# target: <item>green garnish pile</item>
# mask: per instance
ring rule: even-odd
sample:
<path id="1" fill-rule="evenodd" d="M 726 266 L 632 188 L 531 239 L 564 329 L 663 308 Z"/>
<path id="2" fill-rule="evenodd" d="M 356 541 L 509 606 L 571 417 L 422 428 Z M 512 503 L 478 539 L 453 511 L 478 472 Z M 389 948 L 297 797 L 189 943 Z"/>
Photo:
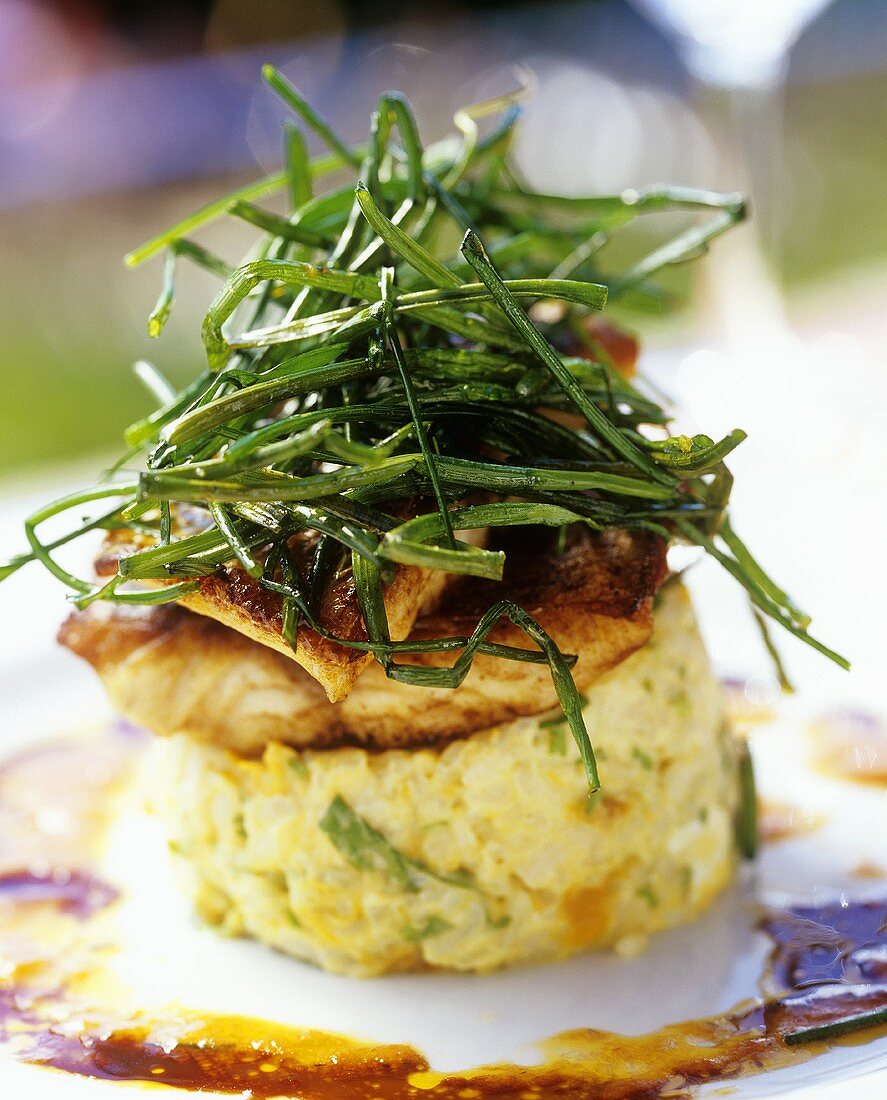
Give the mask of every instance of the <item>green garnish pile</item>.
<path id="1" fill-rule="evenodd" d="M 0 569 L 0 580 L 35 559 L 69 587 L 79 608 L 99 599 L 139 605 L 174 601 L 233 558 L 264 587 L 282 596 L 284 636 L 296 646 L 301 623 L 325 634 L 316 617 L 318 598 L 335 572 L 351 569 L 369 640 L 342 643 L 371 651 L 391 678 L 415 684 L 456 687 L 479 651 L 512 660 L 547 662 L 593 791 L 600 783 L 570 669 L 573 662 L 524 610 L 505 600 L 492 605 L 471 636 L 392 643 L 382 595 L 397 562 L 498 579 L 505 556 L 458 540 L 455 531 L 517 525 L 643 528 L 705 548 L 744 586 L 756 610 L 836 661 L 846 663 L 807 633 L 809 620 L 766 575 L 734 532 L 725 513 L 732 481 L 723 459 L 745 438 L 739 430 L 716 442 L 706 436 L 668 436 L 668 415 L 656 400 L 617 370 L 582 320 L 611 300 L 640 303 L 662 297 L 653 277 L 664 268 L 692 258 L 744 215 L 742 197 L 674 187 L 576 199 L 536 193 L 524 186 L 510 158 L 520 93 L 463 109 L 456 116 L 457 135 L 424 149 L 408 102 L 396 92 L 381 97 L 364 147 L 347 146 L 281 74 L 267 67 L 264 77 L 304 126 L 325 141 L 328 154 L 311 159 L 302 129 L 286 125 L 284 169 L 206 207 L 126 257 L 131 266 L 164 253 L 163 289 L 148 322 L 150 335 L 159 336 L 174 304 L 178 260 L 187 259 L 218 275 L 221 287 L 203 322 L 206 363 L 191 383 L 177 393 L 156 368 L 141 362 L 137 369 L 160 406 L 124 433 L 129 451 L 99 485 L 44 507 L 25 522 L 30 549 Z M 102 585 L 73 575 L 54 558 L 54 550 L 86 531 L 124 527 L 149 535 L 153 545 L 119 561 L 118 574 Z M 665 211 L 706 215 L 622 270 L 607 269 L 619 231 L 643 215 Z M 185 236 L 222 214 L 247 221 L 262 232 L 248 256 L 235 268 Z M 104 501 L 114 504 L 49 542 L 39 535 L 40 525 L 63 512 Z M 522 649 L 487 642 L 488 633 L 504 615 L 524 630 L 533 647 Z M 287 541 L 304 530 L 320 534 L 308 575 L 299 572 Z M 206 509 L 208 529 L 182 537 L 176 535 L 177 504 Z M 455 651 L 452 668 L 419 667 L 397 659 L 419 649 Z M 254 204 L 280 190 L 289 196 L 286 217 Z M 428 510 L 404 520 L 397 504 L 424 499 Z M 566 426 L 545 412 L 573 413 L 577 427 Z"/>

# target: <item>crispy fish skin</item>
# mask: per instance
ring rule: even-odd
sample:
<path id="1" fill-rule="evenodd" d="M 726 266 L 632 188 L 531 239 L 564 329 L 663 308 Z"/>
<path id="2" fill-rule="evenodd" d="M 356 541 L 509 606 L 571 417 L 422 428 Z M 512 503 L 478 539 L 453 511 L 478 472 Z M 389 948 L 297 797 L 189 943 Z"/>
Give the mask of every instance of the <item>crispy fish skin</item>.
<path id="1" fill-rule="evenodd" d="M 214 619 L 174 606 L 139 608 L 97 603 L 71 615 L 61 629 L 60 641 L 89 662 L 101 676 L 113 704 L 126 717 L 163 735 L 182 731 L 247 756 L 260 754 L 270 740 L 302 747 L 324 747 L 357 742 L 379 748 L 404 747 L 467 735 L 514 717 L 542 713 L 558 704 L 548 667 L 479 654 L 464 683 L 456 689 L 411 686 L 388 678 L 374 662 L 342 701 L 331 703 L 321 685 L 293 660 Z M 664 541 L 649 533 L 610 531 L 599 534 L 578 530 L 563 554 L 554 556 L 550 538 L 544 537 L 505 538 L 508 565 L 502 583 L 457 577 L 439 607 L 426 610 L 416 622 L 410 637 L 427 638 L 469 634 L 486 608 L 501 599 L 511 599 L 533 615 L 565 652 L 578 654 L 573 676 L 581 691 L 646 643 L 653 630 L 653 598 L 666 575 Z M 530 649 L 535 648 L 518 628 L 503 621 L 489 639 Z M 428 666 L 453 664 L 452 652 L 414 655 L 407 659 Z"/>
<path id="2" fill-rule="evenodd" d="M 324 690 L 331 704 L 343 700 L 355 689 L 359 678 L 373 662 L 372 654 L 339 645 L 308 627 L 300 631 L 298 647 L 294 650 L 282 635 L 282 599 L 267 590 L 240 568 L 227 566 L 221 573 L 200 579 L 199 590 L 179 601 L 187 608 L 235 630 L 263 646 L 272 648 L 289 661 L 300 665 Z M 442 572 L 402 566 L 396 569 L 394 579 L 385 592 L 385 602 L 392 639 L 401 640 L 407 637 L 421 607 L 437 598 L 447 578 Z M 324 628 L 350 641 L 368 640 L 349 572 L 335 579 L 324 594 L 319 620 Z"/>
<path id="3" fill-rule="evenodd" d="M 371 654 L 335 643 L 307 626 L 300 631 L 298 648 L 294 651 L 282 634 L 282 598 L 264 587 L 234 563 L 213 574 L 198 578 L 198 589 L 178 602 L 201 616 L 211 618 L 298 663 L 322 686 L 331 703 L 345 698 L 373 659 Z M 449 578 L 443 572 L 398 565 L 384 598 L 393 640 L 406 639 L 420 610 L 438 600 Z M 350 642 L 368 640 L 349 571 L 333 578 L 322 595 L 316 619 L 322 628 Z M 95 564 L 99 576 L 114 575 L 120 559 L 151 544 L 133 531 L 112 532 L 106 539 Z M 312 536 L 298 537 L 290 542 L 297 555 L 309 559 L 317 541 Z"/>

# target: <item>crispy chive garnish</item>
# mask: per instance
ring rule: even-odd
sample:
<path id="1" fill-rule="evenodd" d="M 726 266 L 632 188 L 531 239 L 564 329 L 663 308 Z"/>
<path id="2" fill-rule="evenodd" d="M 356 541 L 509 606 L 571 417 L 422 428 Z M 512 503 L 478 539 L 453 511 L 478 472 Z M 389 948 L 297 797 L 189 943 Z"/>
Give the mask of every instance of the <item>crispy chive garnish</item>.
<path id="1" fill-rule="evenodd" d="M 875 1027 L 887 1023 L 887 1004 L 852 1014 L 831 1022 L 802 1027 L 784 1034 L 782 1038 L 787 1045 L 798 1045 L 830 1040 L 865 1029 Z"/>
<path id="2" fill-rule="evenodd" d="M 342 161 L 357 167 L 360 163 L 360 156 L 352 152 L 333 131 L 329 124 L 282 74 L 272 66 L 266 64 L 262 70 L 263 78 L 281 99 L 299 115 L 302 119 L 325 143 L 334 153 L 338 154 Z"/>
<path id="3" fill-rule="evenodd" d="M 402 935 L 408 942 L 419 943 L 427 939 L 442 934 L 454 926 L 445 919 L 434 913 L 421 927 L 407 926 L 402 930 Z"/>
<path id="4" fill-rule="evenodd" d="M 410 104 L 396 92 L 381 96 L 362 146 L 348 145 L 278 71 L 266 66 L 263 76 L 296 117 L 284 125 L 284 168 L 210 204 L 126 256 L 131 266 L 164 253 L 160 295 L 148 321 L 151 335 L 160 335 L 174 302 L 179 259 L 196 263 L 223 281 L 202 326 L 207 359 L 178 393 L 155 367 L 141 363 L 135 370 L 159 405 L 126 431 L 128 453 L 116 468 L 137 471 L 43 508 L 25 523 L 30 550 L 0 566 L 0 580 L 37 559 L 85 605 L 97 599 L 147 604 L 181 597 L 199 579 L 234 561 L 282 600 L 284 637 L 295 647 L 302 627 L 374 656 L 392 678 L 418 685 L 458 687 L 477 654 L 548 665 L 592 791 L 600 784 L 568 656 L 525 610 L 490 591 L 490 608 L 468 636 L 395 642 L 388 629 L 384 592 L 398 566 L 411 565 L 498 580 L 505 555 L 460 540 L 459 531 L 510 526 L 549 526 L 564 534 L 574 522 L 593 528 L 642 528 L 703 547 L 746 589 L 761 623 L 771 619 L 845 668 L 847 661 L 808 635 L 809 619 L 765 572 L 733 530 L 726 512 L 732 481 L 724 461 L 745 436 L 738 429 L 721 440 L 667 434 L 669 413 L 643 381 L 636 385 L 618 371 L 594 335 L 595 315 L 610 297 L 663 297 L 654 280 L 659 269 L 692 258 L 745 213 L 741 196 L 668 186 L 607 196 L 565 198 L 537 193 L 522 184 L 509 158 L 523 89 L 459 111 L 456 136 L 424 149 Z M 101 585 L 72 574 L 54 552 L 89 530 L 125 528 L 154 542 L 120 561 L 117 574 Z M 317 622 L 320 593 L 342 568 L 351 570 L 369 638 L 344 641 Z M 633 221 L 662 213 L 683 216 L 686 225 L 620 270 L 606 264 L 615 238 Z M 215 255 L 192 238 L 204 225 L 226 215 L 255 226 L 259 239 L 239 264 Z M 288 541 L 306 531 L 319 537 L 313 561 L 299 575 Z M 503 617 L 527 634 L 527 648 L 498 644 L 488 636 Z M 74 508 L 95 511 L 63 534 L 43 535 L 43 524 Z M 410 653 L 453 653 L 449 668 L 410 664 Z M 528 312 L 539 301 L 555 301 L 559 320 L 536 323 Z M 289 198 L 285 216 L 258 204 L 280 190 Z M 330 150 L 311 159 L 302 125 Z M 744 814 L 740 842 L 752 850 L 753 818 Z M 353 177 L 326 187 L 325 176 L 344 167 Z M 178 516 L 196 510 L 204 521 L 188 530 Z"/>
<path id="5" fill-rule="evenodd" d="M 741 741 L 739 751 L 739 794 L 740 800 L 737 812 L 735 830 L 736 846 L 741 855 L 747 859 L 753 859 L 757 852 L 759 844 L 757 795 L 753 761 L 747 742 Z"/>
<path id="6" fill-rule="evenodd" d="M 488 898 L 470 871 L 440 872 L 421 861 L 408 856 L 395 846 L 362 816 L 356 812 L 340 794 L 336 794 L 318 824 L 320 829 L 348 862 L 358 870 L 381 872 L 406 892 L 415 893 L 420 891 L 429 879 L 454 888 L 471 891 L 477 894 L 485 908 L 487 920 L 491 927 L 503 927 L 510 921 L 507 916 L 492 919 L 488 907 Z M 441 932 L 446 929 L 435 924 L 435 932 Z"/>

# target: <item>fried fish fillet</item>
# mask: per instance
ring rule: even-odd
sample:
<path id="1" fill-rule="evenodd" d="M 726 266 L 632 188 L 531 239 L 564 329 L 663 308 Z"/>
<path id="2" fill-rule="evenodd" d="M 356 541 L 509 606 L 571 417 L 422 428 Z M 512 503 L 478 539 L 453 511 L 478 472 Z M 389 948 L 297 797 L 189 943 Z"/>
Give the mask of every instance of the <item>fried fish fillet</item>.
<path id="1" fill-rule="evenodd" d="M 468 734 L 518 716 L 542 713 L 557 704 L 548 665 L 512 661 L 480 653 L 463 683 L 455 689 L 407 685 L 389 678 L 376 662 L 370 665 L 345 698 L 331 703 L 320 684 L 293 660 L 216 620 L 175 607 L 133 609 L 95 603 L 83 612 L 75 612 L 63 626 L 59 639 L 95 667 L 115 705 L 126 717 L 163 735 L 182 731 L 246 755 L 258 755 L 270 739 L 306 748 L 359 742 L 381 748 L 415 745 Z M 610 531 L 595 533 L 575 528 L 565 552 L 556 554 L 549 533 L 505 532 L 500 543 L 508 555 L 502 583 L 460 576 L 447 588 L 440 606 L 424 610 L 409 635 L 416 639 L 469 635 L 484 611 L 500 600 L 512 600 L 532 615 L 565 652 L 579 656 L 572 673 L 580 691 L 643 645 L 653 630 L 653 597 L 666 576 L 665 541 L 647 532 Z M 516 626 L 501 621 L 488 640 L 529 649 L 536 648 Z M 400 659 L 428 666 L 452 665 L 453 651 L 410 655 Z"/>
<path id="2" fill-rule="evenodd" d="M 293 661 L 213 619 L 170 605 L 148 608 L 95 603 L 88 610 L 70 615 L 58 634 L 62 643 L 89 662 L 99 674 L 115 710 L 128 719 L 161 735 L 187 730 L 199 739 L 225 746 L 242 755 L 255 755 L 270 740 L 278 739 L 286 726 L 307 743 L 327 744 L 341 733 L 332 720 L 337 707 L 329 702 L 322 686 Z"/>
<path id="3" fill-rule="evenodd" d="M 282 598 L 262 586 L 235 562 L 210 575 L 197 578 L 198 588 L 178 602 L 199 615 L 209 617 L 284 655 L 298 664 L 323 687 L 330 702 L 341 700 L 351 691 L 359 676 L 373 659 L 371 654 L 338 644 L 309 627 L 300 631 L 299 646 L 294 650 L 282 635 Z M 399 565 L 384 597 L 392 639 L 404 640 L 422 608 L 435 604 L 447 583 L 448 575 L 438 571 Z M 317 613 L 317 621 L 324 630 L 349 641 L 367 641 L 367 637 L 350 572 L 342 571 L 333 576 L 322 593 Z M 132 530 L 110 532 L 95 563 L 98 576 L 114 575 L 119 560 L 151 544 Z M 305 567 L 316 549 L 316 536 L 308 534 L 291 539 L 290 546 Z M 192 534 L 202 529 L 198 512 L 184 516 L 185 525 L 179 534 Z"/>

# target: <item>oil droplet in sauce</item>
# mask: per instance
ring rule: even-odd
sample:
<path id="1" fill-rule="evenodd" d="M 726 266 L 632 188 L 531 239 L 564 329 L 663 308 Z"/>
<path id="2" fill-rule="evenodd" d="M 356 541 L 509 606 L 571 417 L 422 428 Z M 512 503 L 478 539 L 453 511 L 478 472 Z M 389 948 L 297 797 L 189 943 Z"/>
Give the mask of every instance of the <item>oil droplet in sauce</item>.
<path id="1" fill-rule="evenodd" d="M 818 770 L 834 777 L 877 786 L 887 786 L 887 722 L 880 717 L 860 711 L 841 710 L 825 715 L 813 723 L 811 730 L 814 762 Z"/>
<path id="2" fill-rule="evenodd" d="M 3 833 L 0 869 L 0 1050 L 18 1059 L 107 1080 L 152 1082 L 180 1089 L 251 1095 L 256 1100 L 297 1096 L 302 1100 L 424 1100 L 481 1100 L 485 1098 L 601 1100 L 661 1100 L 687 1095 L 699 1083 L 725 1081 L 813 1056 L 824 1044 L 793 1046 L 788 1042 L 799 1030 L 887 1008 L 887 899 L 767 910 L 760 924 L 774 944 L 761 997 L 720 1016 L 674 1024 L 645 1035 L 628 1036 L 584 1028 L 558 1035 L 540 1044 L 543 1060 L 538 1066 L 492 1065 L 444 1075 L 434 1072 L 421 1053 L 408 1046 L 364 1043 L 330 1033 L 287 1027 L 256 1019 L 172 1009 L 149 1015 L 122 1011 L 111 996 L 97 1004 L 96 991 L 102 989 L 103 955 L 113 934 L 116 891 L 93 870 L 120 785 L 139 749 L 130 738 L 65 743 L 18 759 L 0 771 L 0 819 L 16 827 Z M 27 852 L 27 863 L 12 860 L 15 849 Z"/>

